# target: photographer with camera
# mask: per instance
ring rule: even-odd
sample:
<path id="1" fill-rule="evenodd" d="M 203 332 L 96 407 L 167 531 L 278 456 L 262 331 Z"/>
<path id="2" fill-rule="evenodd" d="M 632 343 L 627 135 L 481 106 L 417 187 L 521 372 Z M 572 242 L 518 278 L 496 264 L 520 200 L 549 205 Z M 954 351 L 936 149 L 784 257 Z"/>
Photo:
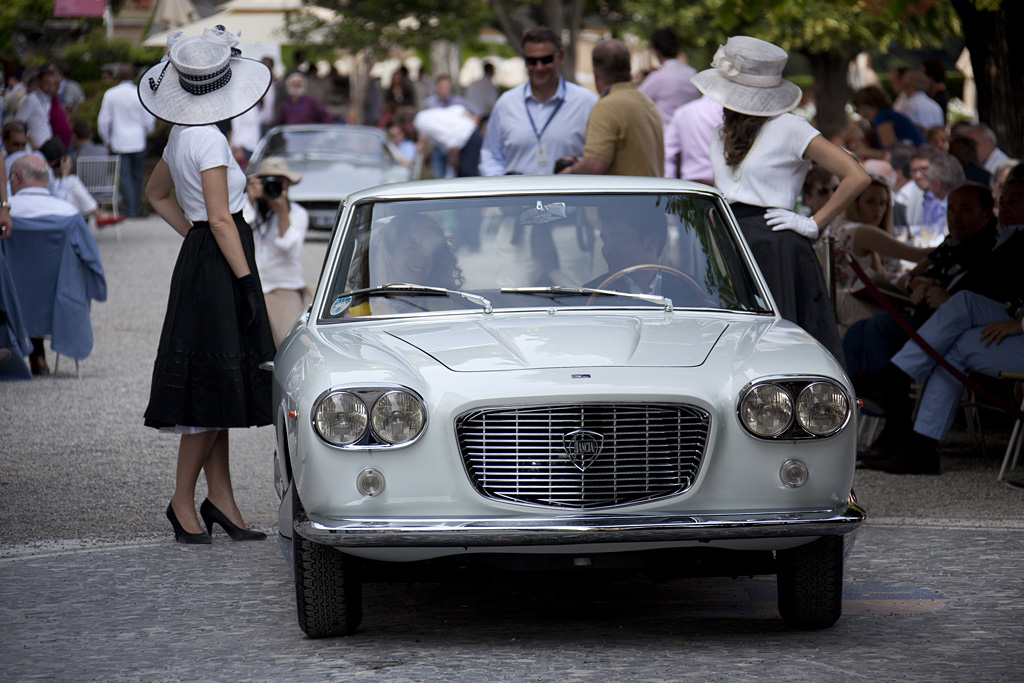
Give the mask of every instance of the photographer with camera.
<path id="1" fill-rule="evenodd" d="M 288 188 L 300 181 L 302 176 L 292 171 L 282 157 L 268 157 L 262 162 L 254 175 L 249 178 L 247 189 L 247 202 L 242 215 L 252 227 L 255 240 L 255 255 L 275 345 L 279 346 L 306 304 L 308 295 L 302 273 L 300 255 L 308 227 L 309 220 L 307 211 L 301 205 L 288 201 Z"/>

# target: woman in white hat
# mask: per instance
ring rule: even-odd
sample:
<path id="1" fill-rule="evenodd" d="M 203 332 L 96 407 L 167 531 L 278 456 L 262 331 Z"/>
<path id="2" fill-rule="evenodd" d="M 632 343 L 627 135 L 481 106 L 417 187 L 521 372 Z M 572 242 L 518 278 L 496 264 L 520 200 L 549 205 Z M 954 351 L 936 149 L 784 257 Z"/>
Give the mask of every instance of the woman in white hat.
<path id="1" fill-rule="evenodd" d="M 869 185 L 871 179 L 854 158 L 828 141 L 806 121 L 789 113 L 802 99 L 799 87 L 781 77 L 788 57 L 785 51 L 770 43 L 747 36 L 731 37 L 716 53 L 711 68 L 695 75 L 691 81 L 703 94 L 724 106 L 724 122 L 712 136 L 711 155 L 715 183 L 730 203 L 783 318 L 802 326 L 841 361 L 842 351 L 836 319 L 811 242 L 818 236 L 819 228 L 828 224 Z M 841 179 L 833 196 L 810 218 L 791 211 L 813 160 Z"/>
<path id="2" fill-rule="evenodd" d="M 271 375 L 258 365 L 273 358 L 275 350 L 255 262 L 253 236 L 241 213 L 245 202 L 246 178 L 234 159 L 226 137 L 212 124 L 235 117 L 256 105 L 271 84 L 270 70 L 260 62 L 241 58 L 234 37 L 221 27 L 173 43 L 167 59 L 148 70 L 139 83 L 140 102 L 155 116 L 174 124 L 162 157 L 145 189 L 147 198 L 160 217 L 185 238 L 171 278 L 170 295 L 155 362 L 149 403 L 145 413 L 145 425 L 180 434 L 175 491 L 166 512 L 179 543 L 210 543 L 213 525 L 220 524 L 233 540 L 260 540 L 265 534 L 247 529 L 235 502 L 230 479 L 228 428 L 271 424 Z M 195 508 L 195 487 L 201 470 L 205 473 L 209 494 L 199 510 L 207 529 L 202 529 Z"/>
<path id="3" fill-rule="evenodd" d="M 302 272 L 301 253 L 309 223 L 308 213 L 300 204 L 289 201 L 288 194 L 290 186 L 301 182 L 302 175 L 291 170 L 284 158 L 273 156 L 264 159 L 253 176 L 249 178 L 246 206 L 243 215 L 253 228 L 255 239 L 257 265 L 260 272 L 265 300 L 275 344 L 279 346 L 304 308 L 308 297 Z"/>

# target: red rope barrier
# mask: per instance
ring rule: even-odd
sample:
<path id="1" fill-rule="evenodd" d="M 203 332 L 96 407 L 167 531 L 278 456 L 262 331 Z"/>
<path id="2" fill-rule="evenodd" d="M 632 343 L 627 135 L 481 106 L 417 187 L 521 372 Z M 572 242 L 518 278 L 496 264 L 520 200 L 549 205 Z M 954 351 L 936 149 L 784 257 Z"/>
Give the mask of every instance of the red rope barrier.
<path id="1" fill-rule="evenodd" d="M 968 375 L 952 365 L 922 337 L 896 309 L 892 303 L 875 285 L 859 263 L 848 254 L 844 253 L 844 258 L 848 259 L 849 264 L 868 292 L 880 306 L 923 350 L 955 379 L 984 399 L 1016 419 L 1024 419 L 1024 413 L 1016 406 L 996 396 L 973 380 Z"/>

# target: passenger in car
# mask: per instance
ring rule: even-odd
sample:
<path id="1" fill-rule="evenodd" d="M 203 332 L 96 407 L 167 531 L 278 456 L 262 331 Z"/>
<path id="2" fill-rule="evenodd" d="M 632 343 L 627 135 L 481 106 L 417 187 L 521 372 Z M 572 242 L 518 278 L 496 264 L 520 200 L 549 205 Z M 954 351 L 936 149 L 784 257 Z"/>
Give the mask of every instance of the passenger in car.
<path id="1" fill-rule="evenodd" d="M 398 217 L 394 224 L 385 228 L 381 246 L 385 267 L 385 283 L 404 283 L 455 289 L 463 286 L 464 278 L 455 256 L 455 243 L 447 236 L 437 220 L 424 214 L 417 214 L 415 221 L 405 221 Z"/>

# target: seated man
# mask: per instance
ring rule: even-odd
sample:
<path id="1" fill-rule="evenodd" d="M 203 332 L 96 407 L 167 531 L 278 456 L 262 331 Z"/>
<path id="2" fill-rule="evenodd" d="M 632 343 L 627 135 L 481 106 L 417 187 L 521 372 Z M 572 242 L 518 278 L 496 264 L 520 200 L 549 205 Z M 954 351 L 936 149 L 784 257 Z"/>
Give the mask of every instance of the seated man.
<path id="1" fill-rule="evenodd" d="M 53 350 L 77 360 L 84 359 L 91 352 L 93 341 L 89 312 L 89 300 L 106 301 L 106 284 L 96 244 L 82 216 L 73 205 L 50 195 L 47 188 L 51 173 L 41 156 L 28 155 L 17 160 L 11 167 L 11 214 L 13 233 L 4 246 L 25 326 L 34 341 L 30 361 L 33 374 L 49 373 L 42 341 L 49 334 Z M 60 235 L 56 238 L 39 239 L 43 235 Z"/>
<path id="2" fill-rule="evenodd" d="M 583 285 L 585 287 L 670 298 L 674 305 L 694 305 L 707 302 L 701 287 L 691 284 L 692 280 L 675 275 L 659 264 L 659 258 L 668 240 L 667 219 L 663 209 L 652 204 L 639 211 L 636 203 L 626 203 L 618 205 L 606 205 L 599 208 L 600 234 L 603 243 L 602 254 L 609 268 L 608 272 Z M 651 266 L 620 275 L 622 271 L 635 266 Z"/>
<path id="3" fill-rule="evenodd" d="M 991 195 L 986 187 L 969 183 L 956 189 L 950 196 L 948 214 L 949 236 L 912 270 L 906 282 L 901 282 L 915 304 L 914 312 L 904 317 L 916 329 L 927 320 L 935 309 L 949 297 L 947 289 L 960 282 L 967 273 L 980 268 L 985 269 L 997 237 Z M 854 323 L 844 336 L 843 345 L 847 363 L 847 370 L 852 376 L 879 370 L 910 337 L 888 314 L 883 313 Z M 1000 223 L 1005 227 L 1008 221 L 1024 222 L 1024 216 L 1019 217 L 1007 202 L 1007 208 L 1000 212 Z M 1015 202 L 1018 195 L 1024 206 L 1024 184 L 1020 184 L 1008 199 Z"/>
<path id="4" fill-rule="evenodd" d="M 903 446 L 894 445 L 882 450 L 875 458 L 860 460 L 863 467 L 899 474 L 940 474 L 937 444 L 947 435 L 960 403 L 963 385 L 942 368 L 914 341 L 910 341 L 892 359 L 892 363 L 879 372 L 879 381 L 886 387 L 880 397 L 887 406 L 887 413 L 902 423 L 907 436 Z M 945 302 L 919 330 L 921 337 L 954 367 L 962 371 L 971 370 L 995 377 L 1002 371 L 1024 372 L 1024 342 L 1022 320 L 1011 317 L 1005 304 L 973 292 L 961 291 Z M 912 432 L 909 428 L 910 400 L 905 393 L 910 378 L 926 383 Z"/>

